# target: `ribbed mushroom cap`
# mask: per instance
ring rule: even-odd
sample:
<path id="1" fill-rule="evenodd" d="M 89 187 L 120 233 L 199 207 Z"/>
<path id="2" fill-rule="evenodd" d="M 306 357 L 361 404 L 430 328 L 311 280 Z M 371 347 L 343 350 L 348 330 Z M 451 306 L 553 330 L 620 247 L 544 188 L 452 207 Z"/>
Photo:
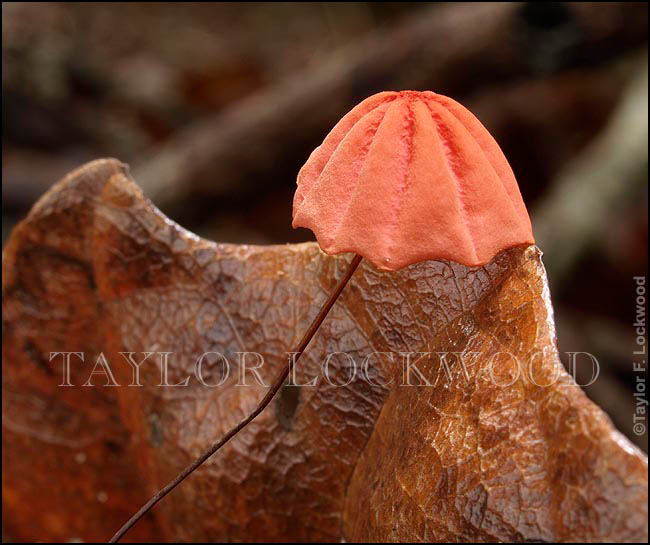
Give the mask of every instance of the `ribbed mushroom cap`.
<path id="1" fill-rule="evenodd" d="M 450 98 L 430 92 L 403 91 L 378 93 L 364 100 L 341 119 L 299 171 L 293 206 L 293 227 L 304 227 L 313 230 L 322 250 L 327 253 L 356 252 L 369 260 L 380 270 L 396 270 L 419 261 L 445 259 L 472 266 L 486 264 L 499 252 L 513 246 L 534 243 L 530 220 L 513 173 L 497 143 L 472 113 Z"/>

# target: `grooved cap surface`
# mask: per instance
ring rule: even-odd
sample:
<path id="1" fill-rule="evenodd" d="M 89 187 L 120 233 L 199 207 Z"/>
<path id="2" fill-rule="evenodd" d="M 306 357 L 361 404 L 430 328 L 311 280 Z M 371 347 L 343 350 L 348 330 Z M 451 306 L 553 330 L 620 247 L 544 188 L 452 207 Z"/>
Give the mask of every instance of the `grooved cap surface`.
<path id="1" fill-rule="evenodd" d="M 383 270 L 396 270 L 423 260 L 449 260 L 472 266 L 483 265 L 505 248 L 534 242 L 530 220 L 512 170 L 495 140 L 471 112 L 450 98 L 427 91 L 390 91 L 376 94 L 364 100 L 341 119 L 311 156 L 299 172 L 293 206 L 293 227 L 304 227 L 313 230 L 322 250 L 329 254 L 355 251 Z"/>

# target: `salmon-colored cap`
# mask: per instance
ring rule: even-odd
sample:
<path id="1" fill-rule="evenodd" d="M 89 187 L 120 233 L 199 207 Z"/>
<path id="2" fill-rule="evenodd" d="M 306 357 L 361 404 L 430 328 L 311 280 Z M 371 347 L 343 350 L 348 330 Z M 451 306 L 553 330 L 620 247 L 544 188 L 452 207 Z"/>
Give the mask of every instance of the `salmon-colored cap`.
<path id="1" fill-rule="evenodd" d="M 497 143 L 472 113 L 450 98 L 430 92 L 403 91 L 379 93 L 364 100 L 341 119 L 300 170 L 293 205 L 293 227 L 306 227 L 314 232 L 321 248 L 327 253 L 355 252 L 370 260 L 378 269 L 395 270 L 419 261 L 445 259 L 472 266 L 482 265 L 490 261 L 498 252 L 513 246 L 534 243 L 530 220 L 513 173 Z"/>

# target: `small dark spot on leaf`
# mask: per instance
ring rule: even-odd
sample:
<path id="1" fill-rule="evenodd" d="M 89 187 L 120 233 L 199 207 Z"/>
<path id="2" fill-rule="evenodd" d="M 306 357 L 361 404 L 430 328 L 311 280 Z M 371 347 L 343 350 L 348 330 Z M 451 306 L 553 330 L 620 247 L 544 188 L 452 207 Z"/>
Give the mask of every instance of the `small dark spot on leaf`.
<path id="1" fill-rule="evenodd" d="M 298 404 L 299 404 L 300 392 L 298 387 L 286 385 L 280 390 L 277 407 L 277 412 L 278 420 L 282 428 L 288 431 L 292 426 L 293 420 Z"/>
<path id="2" fill-rule="evenodd" d="M 53 375 L 54 373 L 52 368 L 48 364 L 42 356 L 38 349 L 30 339 L 24 343 L 24 350 L 32 361 L 40 368 L 49 375 Z"/>
<path id="3" fill-rule="evenodd" d="M 107 450 L 114 454 L 119 454 L 121 453 L 123 449 L 123 445 L 120 443 L 116 441 L 111 440 L 107 440 L 106 439 L 105 444 Z"/>
<path id="4" fill-rule="evenodd" d="M 159 447 L 162 443 L 162 431 L 160 423 L 160 419 L 156 413 L 152 413 L 149 418 L 150 426 L 150 436 L 151 442 L 153 447 Z"/>

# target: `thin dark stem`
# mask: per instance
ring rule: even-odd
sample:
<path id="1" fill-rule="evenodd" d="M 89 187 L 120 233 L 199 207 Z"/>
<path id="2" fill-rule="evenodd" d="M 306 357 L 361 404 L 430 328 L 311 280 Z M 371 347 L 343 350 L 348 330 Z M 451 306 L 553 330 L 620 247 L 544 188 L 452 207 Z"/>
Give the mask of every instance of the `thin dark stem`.
<path id="1" fill-rule="evenodd" d="M 108 543 L 118 542 L 131 527 L 147 512 L 195 470 L 216 452 L 263 411 L 280 389 L 293 367 L 300 357 L 355 271 L 363 258 L 359 255 L 355 255 L 345 273 L 308 329 L 294 352 L 296 357 L 291 358 L 255 410 L 238 424 L 224 435 L 221 439 L 210 446 L 197 458 L 164 487 L 160 490 L 129 519 L 115 534 Z"/>

